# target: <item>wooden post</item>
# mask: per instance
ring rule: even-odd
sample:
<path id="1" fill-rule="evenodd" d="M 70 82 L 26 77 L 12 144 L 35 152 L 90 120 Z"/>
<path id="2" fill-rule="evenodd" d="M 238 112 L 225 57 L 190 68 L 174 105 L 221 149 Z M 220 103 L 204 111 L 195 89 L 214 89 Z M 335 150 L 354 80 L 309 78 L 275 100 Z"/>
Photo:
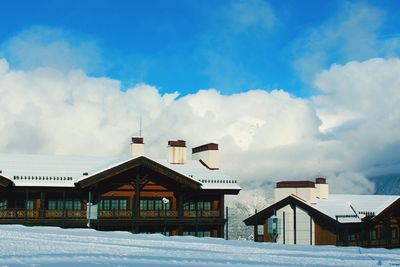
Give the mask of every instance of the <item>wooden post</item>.
<path id="1" fill-rule="evenodd" d="M 135 188 L 134 205 L 134 218 L 139 218 L 140 216 L 140 179 L 140 174 L 136 174 L 138 175 L 135 178 Z"/>
<path id="2" fill-rule="evenodd" d="M 45 192 L 41 192 L 40 195 L 40 218 L 43 219 L 45 218 Z"/>
<path id="3" fill-rule="evenodd" d="M 26 188 L 26 193 L 25 191 L 26 195 L 25 208 L 25 219 L 27 222 L 28 216 L 28 205 L 29 195 L 28 188 Z"/>
<path id="4" fill-rule="evenodd" d="M 283 210 L 283 220 L 282 224 L 283 230 L 282 229 L 283 233 L 283 244 L 285 244 L 286 227 L 285 222 L 285 213 Z"/>
<path id="5" fill-rule="evenodd" d="M 63 201 L 62 210 L 62 226 L 64 229 L 65 225 L 65 191 L 63 191 L 62 194 Z"/>
<path id="6" fill-rule="evenodd" d="M 296 221 L 296 205 L 293 205 L 293 223 L 294 237 L 293 235 L 294 240 L 294 244 L 298 243 L 297 242 L 297 235 L 296 230 L 297 232 L 296 226 L 297 222 Z"/>
<path id="7" fill-rule="evenodd" d="M 258 218 L 257 209 L 255 209 L 255 217 L 254 232 L 254 242 L 258 242 Z"/>
<path id="8" fill-rule="evenodd" d="M 309 213 L 310 219 L 309 225 L 310 223 L 309 227 L 310 225 L 310 245 L 313 245 L 312 234 L 312 218 L 310 214 Z"/>
<path id="9" fill-rule="evenodd" d="M 178 224 L 178 230 L 177 234 L 179 235 L 183 235 L 183 228 L 182 223 L 184 216 L 184 207 L 183 192 L 184 192 L 182 188 L 180 188 L 177 193 L 178 193 L 177 200 L 177 206 L 179 223 Z"/>
<path id="10" fill-rule="evenodd" d="M 229 220 L 228 205 L 226 208 L 226 213 L 225 211 L 226 215 L 226 233 L 225 235 L 227 241 L 229 238 Z"/>

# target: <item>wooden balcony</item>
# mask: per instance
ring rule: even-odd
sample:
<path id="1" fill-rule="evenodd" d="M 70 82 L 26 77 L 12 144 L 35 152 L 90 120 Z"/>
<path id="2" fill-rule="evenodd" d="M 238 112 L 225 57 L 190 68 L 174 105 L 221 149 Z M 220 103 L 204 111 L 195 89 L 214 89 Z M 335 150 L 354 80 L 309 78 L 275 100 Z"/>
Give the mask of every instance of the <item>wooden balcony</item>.
<path id="1" fill-rule="evenodd" d="M 5 210 L 0 210 L 0 219 L 41 219 L 45 218 L 54 219 L 86 219 L 87 214 L 85 210 L 41 210 L 37 209 L 33 210 L 17 209 L 7 209 Z M 140 217 L 145 218 L 178 218 L 178 210 L 141 210 L 140 213 Z M 132 210 L 98 210 L 98 219 L 123 218 L 133 218 Z M 217 210 L 205 210 L 193 211 L 185 210 L 183 216 L 186 218 L 211 218 L 220 216 L 220 212 Z"/>
<path id="2" fill-rule="evenodd" d="M 143 217 L 159 218 L 168 217 L 178 217 L 178 212 L 175 210 L 166 210 L 168 211 L 160 210 L 150 210 L 152 211 L 146 210 L 147 211 L 142 210 L 141 212 L 140 210 L 140 216 Z"/>
<path id="3" fill-rule="evenodd" d="M 99 218 L 128 218 L 132 217 L 132 211 L 130 210 L 101 210 L 97 212 L 99 213 L 98 214 Z"/>
<path id="4" fill-rule="evenodd" d="M 38 218 L 39 216 L 39 210 L 12 209 L 8 209 L 6 210 L 0 210 L 0 219 L 9 219 L 22 218 L 20 219 L 27 218 Z"/>
<path id="5" fill-rule="evenodd" d="M 43 213 L 44 218 L 67 218 L 86 219 L 86 211 L 84 210 L 42 210 L 37 209 L 33 210 L 17 209 L 8 209 L 6 210 L 0 210 L 0 219 L 39 219 Z"/>
<path id="6" fill-rule="evenodd" d="M 201 210 L 195 211 L 185 210 L 184 213 L 184 217 L 218 217 L 220 216 L 220 212 L 217 210 Z"/>

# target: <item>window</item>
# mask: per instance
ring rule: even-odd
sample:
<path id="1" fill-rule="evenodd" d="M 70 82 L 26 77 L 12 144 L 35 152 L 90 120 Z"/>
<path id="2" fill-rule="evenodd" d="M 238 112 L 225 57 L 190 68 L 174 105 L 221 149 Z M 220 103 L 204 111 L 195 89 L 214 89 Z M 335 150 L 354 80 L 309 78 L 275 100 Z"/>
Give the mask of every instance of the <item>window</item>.
<path id="1" fill-rule="evenodd" d="M 209 237 L 211 236 L 211 232 L 209 231 L 197 231 L 197 236 L 195 231 L 184 231 L 183 234 L 183 236 L 190 236 L 205 237 Z"/>
<path id="2" fill-rule="evenodd" d="M 58 200 L 53 199 L 49 199 L 48 202 L 48 209 L 51 210 L 81 210 L 81 201 L 77 199 L 67 199 L 64 201 L 65 200 L 56 199 Z M 64 205 L 65 203 L 65 207 Z"/>
<path id="3" fill-rule="evenodd" d="M 397 239 L 398 237 L 398 233 L 397 228 L 391 228 L 391 239 Z"/>
<path id="4" fill-rule="evenodd" d="M 211 210 L 211 202 L 209 201 L 202 201 L 197 203 L 198 207 L 198 210 Z"/>
<path id="5" fill-rule="evenodd" d="M 196 210 L 196 203 L 194 202 L 185 202 L 184 205 L 184 210 L 187 210 L 192 211 Z"/>
<path id="6" fill-rule="evenodd" d="M 165 204 L 163 203 L 162 199 L 141 199 L 140 202 L 140 210 L 146 210 L 150 211 L 155 210 L 164 210 L 164 206 L 165 208 L 165 210 L 170 210 L 171 207 L 169 202 Z"/>
<path id="7" fill-rule="evenodd" d="M 127 205 L 127 199 L 101 199 L 100 202 L 99 209 L 102 210 L 127 210 L 128 206 Z"/>
<path id="8" fill-rule="evenodd" d="M 185 202 L 184 205 L 184 210 L 195 211 L 196 209 L 196 204 L 197 206 L 197 210 L 211 210 L 211 201 L 199 201 L 197 202 Z"/>
<path id="9" fill-rule="evenodd" d="M 55 200 L 48 200 L 48 209 L 51 210 L 57 210 L 57 201 Z"/>
<path id="10" fill-rule="evenodd" d="M 369 234 L 370 240 L 377 240 L 377 230 L 375 229 L 371 229 L 373 230 L 370 230 Z"/>
<path id="11" fill-rule="evenodd" d="M 81 210 L 81 201 L 79 200 L 75 200 L 67 199 L 69 200 L 65 200 L 65 209 L 68 210 Z"/>
<path id="12" fill-rule="evenodd" d="M 29 210 L 33 210 L 34 208 L 34 200 L 30 199 L 32 200 L 27 200 L 26 203 L 26 209 Z"/>
<path id="13" fill-rule="evenodd" d="M 348 235 L 348 241 L 355 241 L 356 239 L 356 234 L 352 233 L 351 233 L 349 234 Z"/>
<path id="14" fill-rule="evenodd" d="M 7 209 L 7 199 L 0 199 L 0 210 L 4 210 Z"/>

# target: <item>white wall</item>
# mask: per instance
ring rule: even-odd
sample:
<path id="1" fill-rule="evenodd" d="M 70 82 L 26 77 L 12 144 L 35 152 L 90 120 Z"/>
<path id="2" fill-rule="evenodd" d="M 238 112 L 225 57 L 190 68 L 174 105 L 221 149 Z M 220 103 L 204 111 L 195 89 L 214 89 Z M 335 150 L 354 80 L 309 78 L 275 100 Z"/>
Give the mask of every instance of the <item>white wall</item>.
<path id="1" fill-rule="evenodd" d="M 307 212 L 296 206 L 296 244 L 307 245 L 311 245 L 310 238 L 310 232 L 313 246 L 315 243 L 315 226 L 313 221 L 311 217 L 307 213 Z M 279 221 L 279 235 L 276 241 L 277 243 L 294 244 L 294 212 L 290 205 L 288 205 L 276 211 L 276 215 Z M 311 220 L 311 228 L 310 225 L 310 218 Z M 285 219 L 282 218 L 285 217 Z"/>

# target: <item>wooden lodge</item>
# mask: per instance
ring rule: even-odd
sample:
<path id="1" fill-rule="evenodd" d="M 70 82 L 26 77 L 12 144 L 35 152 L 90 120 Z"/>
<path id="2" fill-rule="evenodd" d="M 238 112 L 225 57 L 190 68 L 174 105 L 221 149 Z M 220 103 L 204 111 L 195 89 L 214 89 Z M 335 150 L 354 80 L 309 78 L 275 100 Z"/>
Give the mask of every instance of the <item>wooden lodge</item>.
<path id="1" fill-rule="evenodd" d="M 235 180 L 219 171 L 218 145 L 213 143 L 193 148 L 192 160 L 187 160 L 185 140 L 168 141 L 168 158 L 164 160 L 156 160 L 145 156 L 143 138 L 132 138 L 132 155 L 128 157 L 115 158 L 29 155 L 0 155 L 0 224 L 15 224 L 69 227 L 89 227 L 100 230 L 124 230 L 136 233 L 163 233 L 167 235 L 186 235 L 223 237 L 225 221 L 224 210 L 224 194 L 238 194 L 240 188 Z"/>
<path id="2" fill-rule="evenodd" d="M 315 182 L 311 181 L 286 181 L 278 182 L 275 191 L 275 202 L 270 206 L 248 218 L 244 221 L 246 225 L 254 225 L 255 241 L 274 242 L 284 244 L 321 245 L 376 247 L 392 248 L 400 247 L 399 231 L 400 225 L 400 196 L 378 195 L 359 195 L 329 194 L 329 188 L 325 178 L 317 178 Z"/>

